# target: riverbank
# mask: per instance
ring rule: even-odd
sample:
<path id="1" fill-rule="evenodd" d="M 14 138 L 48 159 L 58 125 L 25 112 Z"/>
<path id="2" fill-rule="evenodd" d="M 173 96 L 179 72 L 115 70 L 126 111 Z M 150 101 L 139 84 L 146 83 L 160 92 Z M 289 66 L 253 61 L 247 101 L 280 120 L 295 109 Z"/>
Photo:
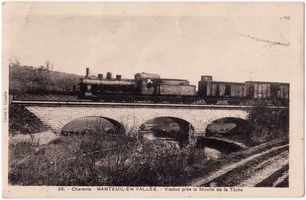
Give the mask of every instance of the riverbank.
<path id="1" fill-rule="evenodd" d="M 47 130 L 39 133 L 26 134 L 14 133 L 10 134 L 9 143 L 12 144 L 16 144 L 22 142 L 28 142 L 34 145 L 43 145 L 47 144 L 51 141 L 59 137 L 58 135 L 54 134 L 51 130 Z"/>

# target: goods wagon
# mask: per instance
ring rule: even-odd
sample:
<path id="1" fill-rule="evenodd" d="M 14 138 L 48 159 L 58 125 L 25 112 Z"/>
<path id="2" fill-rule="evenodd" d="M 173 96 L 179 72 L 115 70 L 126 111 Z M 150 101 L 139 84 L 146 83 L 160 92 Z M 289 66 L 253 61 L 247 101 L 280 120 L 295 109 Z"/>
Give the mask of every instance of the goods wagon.
<path id="1" fill-rule="evenodd" d="M 198 94 L 200 97 L 213 98 L 223 98 L 246 99 L 260 99 L 283 100 L 289 100 L 289 83 L 265 82 L 248 81 L 244 83 L 228 82 L 221 82 L 213 81 L 211 76 L 202 76 L 201 81 L 199 81 L 199 85 Z"/>
<path id="2" fill-rule="evenodd" d="M 198 94 L 201 97 L 218 97 L 223 98 L 227 97 L 236 98 L 246 98 L 248 89 L 246 84 L 245 83 L 225 82 L 220 82 L 212 81 L 212 77 L 210 76 L 202 76 L 201 81 L 199 81 L 199 85 Z"/>
<path id="3" fill-rule="evenodd" d="M 250 96 L 256 99 L 261 99 L 259 98 L 268 99 L 276 99 L 289 100 L 289 84 L 287 83 L 266 82 L 259 82 L 247 81 L 246 84 L 248 85 L 249 91 Z"/>

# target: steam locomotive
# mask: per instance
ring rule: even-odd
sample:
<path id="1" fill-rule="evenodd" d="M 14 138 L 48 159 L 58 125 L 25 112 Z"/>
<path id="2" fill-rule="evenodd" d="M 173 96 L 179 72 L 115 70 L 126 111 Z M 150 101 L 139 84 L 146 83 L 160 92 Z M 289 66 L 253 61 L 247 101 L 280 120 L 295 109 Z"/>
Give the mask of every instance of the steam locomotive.
<path id="1" fill-rule="evenodd" d="M 201 79 L 198 84 L 198 92 L 195 85 L 190 85 L 188 80 L 180 79 L 167 79 L 161 78 L 158 74 L 142 73 L 136 73 L 134 79 L 123 79 L 121 75 L 117 75 L 114 79 L 109 71 L 104 79 L 103 74 L 98 74 L 98 76 L 90 75 L 88 67 L 86 70 L 86 76 L 82 78 L 79 87 L 79 99 L 86 99 L 94 101 L 117 102 L 149 102 L 160 103 L 164 102 L 171 103 L 184 103 L 207 104 L 216 104 L 220 102 L 227 104 L 239 104 L 250 100 L 259 99 L 264 99 L 274 103 L 280 103 L 284 105 L 287 105 L 289 101 L 289 83 L 269 82 L 259 82 L 249 81 L 242 83 L 213 81 L 211 76 L 201 76 Z"/>

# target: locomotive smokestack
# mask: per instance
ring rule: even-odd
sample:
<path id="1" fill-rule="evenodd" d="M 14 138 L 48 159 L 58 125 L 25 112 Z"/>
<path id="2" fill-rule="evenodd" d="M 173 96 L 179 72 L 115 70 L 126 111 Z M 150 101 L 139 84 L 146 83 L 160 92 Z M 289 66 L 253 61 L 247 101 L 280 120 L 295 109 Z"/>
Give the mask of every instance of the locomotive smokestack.
<path id="1" fill-rule="evenodd" d="M 90 76 L 89 75 L 89 71 L 90 73 L 89 68 L 86 68 L 86 77 Z"/>
<path id="2" fill-rule="evenodd" d="M 108 79 L 112 79 L 112 73 L 108 72 L 107 73 L 107 77 L 106 78 Z"/>

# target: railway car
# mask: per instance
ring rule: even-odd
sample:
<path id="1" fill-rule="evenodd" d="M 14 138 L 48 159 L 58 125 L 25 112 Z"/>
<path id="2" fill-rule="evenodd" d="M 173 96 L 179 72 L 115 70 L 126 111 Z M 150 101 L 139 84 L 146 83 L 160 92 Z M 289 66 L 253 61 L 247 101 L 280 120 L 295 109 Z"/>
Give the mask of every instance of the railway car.
<path id="1" fill-rule="evenodd" d="M 248 81 L 244 83 L 246 83 L 249 90 L 249 96 L 250 96 L 255 99 L 266 99 L 277 100 L 288 101 L 289 99 L 289 83 L 269 82 L 260 82 Z"/>
<path id="2" fill-rule="evenodd" d="M 250 81 L 245 83 L 247 84 L 249 91 L 249 95 L 253 98 L 258 99 L 262 99 L 260 98 L 266 99 L 271 97 L 271 83 L 259 82 L 252 82 Z"/>
<path id="3" fill-rule="evenodd" d="M 228 103 L 232 104 L 236 104 L 243 100 L 254 99 L 264 99 L 274 101 L 279 101 L 285 103 L 289 101 L 289 83 L 268 82 L 248 81 L 243 83 L 231 82 L 223 82 L 213 81 L 211 76 L 202 76 L 199 82 L 198 92 L 198 96 L 201 97 L 206 98 L 206 101 L 215 103 L 218 100 L 227 99 Z"/>
<path id="4" fill-rule="evenodd" d="M 212 77 L 210 76 L 202 76 L 200 82 L 199 80 L 198 95 L 201 97 L 222 98 L 246 98 L 247 96 L 247 86 L 245 83 L 225 82 L 212 81 Z"/>

